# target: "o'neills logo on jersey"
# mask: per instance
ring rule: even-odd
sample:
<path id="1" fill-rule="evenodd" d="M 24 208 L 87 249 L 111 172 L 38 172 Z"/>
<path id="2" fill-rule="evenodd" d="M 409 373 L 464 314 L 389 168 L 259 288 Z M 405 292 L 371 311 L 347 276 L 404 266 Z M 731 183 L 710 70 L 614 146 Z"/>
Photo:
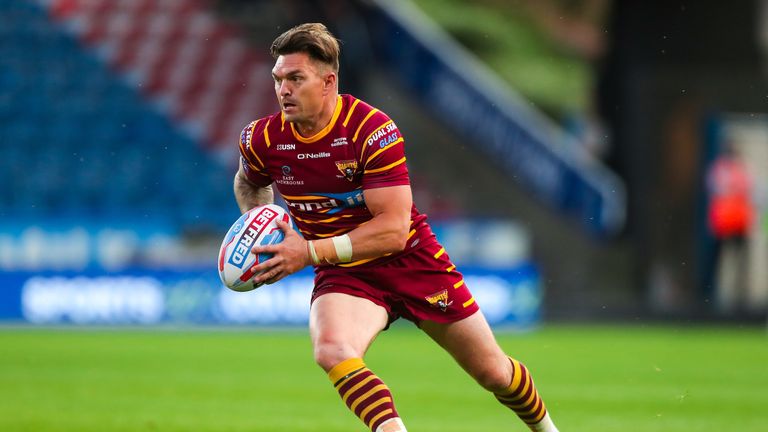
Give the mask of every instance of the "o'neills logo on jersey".
<path id="1" fill-rule="evenodd" d="M 321 152 L 317 153 L 301 153 L 297 154 L 297 159 L 301 160 L 306 159 L 310 159 L 327 158 L 331 156 L 332 155 L 328 152 Z"/>
<path id="2" fill-rule="evenodd" d="M 439 292 L 430 295 L 425 297 L 425 298 L 430 305 L 441 309 L 444 313 L 446 310 L 453 302 L 448 300 L 448 290 L 446 289 Z"/>
<path id="3" fill-rule="evenodd" d="M 352 181 L 354 177 L 355 171 L 357 168 L 358 164 L 356 160 L 344 160 L 342 161 L 335 161 L 338 170 L 343 174 L 344 178 L 348 180 L 348 181 Z"/>
<path id="4" fill-rule="evenodd" d="M 276 150 L 283 150 L 281 151 L 290 150 L 295 150 L 296 148 L 296 144 L 277 144 L 276 146 Z"/>

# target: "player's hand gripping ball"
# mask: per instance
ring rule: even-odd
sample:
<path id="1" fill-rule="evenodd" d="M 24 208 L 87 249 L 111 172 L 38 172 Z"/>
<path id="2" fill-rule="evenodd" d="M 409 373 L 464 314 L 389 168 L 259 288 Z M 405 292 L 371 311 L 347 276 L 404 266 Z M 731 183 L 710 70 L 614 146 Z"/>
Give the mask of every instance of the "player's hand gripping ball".
<path id="1" fill-rule="evenodd" d="M 241 292 L 253 290 L 263 284 L 254 285 L 252 279 L 257 274 L 252 271 L 252 267 L 271 258 L 272 254 L 262 254 L 256 255 L 250 252 L 252 247 L 276 244 L 282 242 L 284 238 L 284 234 L 275 223 L 279 220 L 290 224 L 290 216 L 282 207 L 272 204 L 256 207 L 243 214 L 230 228 L 223 241 L 219 252 L 218 269 L 220 278 L 224 285 L 233 290 Z"/>

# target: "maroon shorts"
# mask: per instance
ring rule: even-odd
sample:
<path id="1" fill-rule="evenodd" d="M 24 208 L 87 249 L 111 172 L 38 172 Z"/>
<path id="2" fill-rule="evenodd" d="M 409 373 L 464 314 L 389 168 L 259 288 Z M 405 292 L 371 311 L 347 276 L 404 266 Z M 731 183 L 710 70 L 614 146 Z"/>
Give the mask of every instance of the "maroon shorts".
<path id="1" fill-rule="evenodd" d="M 470 316 L 479 310 L 478 306 L 464 281 L 461 273 L 457 271 L 442 246 L 434 242 L 388 262 L 368 268 L 355 268 L 329 267 L 318 270 L 315 279 L 315 287 L 312 294 L 312 302 L 320 296 L 329 293 L 342 293 L 367 299 L 387 309 L 390 323 L 401 317 L 418 324 L 423 320 L 428 320 L 443 323 L 455 322 Z"/>

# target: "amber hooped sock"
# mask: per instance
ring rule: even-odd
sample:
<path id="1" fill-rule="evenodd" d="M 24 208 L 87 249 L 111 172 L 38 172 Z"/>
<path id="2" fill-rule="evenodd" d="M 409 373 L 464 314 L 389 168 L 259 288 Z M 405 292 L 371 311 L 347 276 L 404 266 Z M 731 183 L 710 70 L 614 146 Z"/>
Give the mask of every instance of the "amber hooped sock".
<path id="1" fill-rule="evenodd" d="M 539 395 L 532 378 L 527 368 L 521 363 L 514 359 L 510 358 L 513 368 L 512 384 L 503 392 L 495 394 L 497 400 L 507 407 L 513 410 L 523 422 L 525 422 L 532 431 L 537 432 L 558 432 L 547 411 L 543 401 Z"/>
<path id="2" fill-rule="evenodd" d="M 335 366 L 328 372 L 328 376 L 344 402 L 350 410 L 374 432 L 407 432 L 395 408 L 391 392 L 381 379 L 368 369 L 361 358 L 350 358 Z"/>

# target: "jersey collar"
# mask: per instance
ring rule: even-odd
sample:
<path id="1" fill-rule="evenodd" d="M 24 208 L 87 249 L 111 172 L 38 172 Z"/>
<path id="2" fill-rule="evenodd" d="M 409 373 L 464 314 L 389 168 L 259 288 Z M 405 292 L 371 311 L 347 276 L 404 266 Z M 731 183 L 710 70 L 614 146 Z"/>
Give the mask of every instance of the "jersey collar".
<path id="1" fill-rule="evenodd" d="M 293 134 L 295 138 L 299 141 L 303 143 L 312 143 L 318 141 L 324 137 L 332 130 L 336 123 L 338 119 L 341 112 L 342 106 L 342 99 L 341 95 L 337 96 L 337 100 L 334 112 L 331 120 L 328 125 L 314 135 L 310 137 L 304 137 L 299 134 L 296 130 L 294 125 L 291 121 L 290 126 Z"/>

